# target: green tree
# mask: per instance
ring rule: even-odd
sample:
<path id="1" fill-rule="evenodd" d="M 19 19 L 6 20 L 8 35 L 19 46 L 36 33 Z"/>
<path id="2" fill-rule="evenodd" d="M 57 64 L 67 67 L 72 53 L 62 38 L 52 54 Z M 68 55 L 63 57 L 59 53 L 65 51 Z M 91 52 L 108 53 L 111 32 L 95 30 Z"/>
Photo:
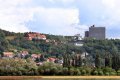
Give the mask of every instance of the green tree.
<path id="1" fill-rule="evenodd" d="M 113 53 L 112 62 L 112 68 L 116 70 L 118 70 L 120 67 L 120 55 L 116 53 L 114 55 Z"/>
<path id="2" fill-rule="evenodd" d="M 112 67 L 112 59 L 110 54 L 106 54 L 105 61 L 105 66 L 108 67 Z"/>
<path id="3" fill-rule="evenodd" d="M 95 61 L 95 67 L 100 68 L 101 66 L 101 59 L 99 54 L 96 54 Z"/>

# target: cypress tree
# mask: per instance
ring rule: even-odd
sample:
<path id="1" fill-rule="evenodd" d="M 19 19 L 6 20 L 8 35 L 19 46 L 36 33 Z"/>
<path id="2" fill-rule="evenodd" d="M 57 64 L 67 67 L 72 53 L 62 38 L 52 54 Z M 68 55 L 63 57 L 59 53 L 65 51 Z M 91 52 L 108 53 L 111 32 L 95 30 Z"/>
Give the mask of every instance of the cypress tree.
<path id="1" fill-rule="evenodd" d="M 83 66 L 82 65 L 82 59 L 80 54 L 79 56 L 79 60 L 78 58 L 79 63 L 79 67 Z"/>
<path id="2" fill-rule="evenodd" d="M 116 70 L 118 70 L 120 67 L 120 58 L 119 54 L 113 54 L 112 61 L 112 68 Z"/>
<path id="3" fill-rule="evenodd" d="M 110 55 L 111 54 L 106 54 L 105 61 L 105 67 L 112 67 L 112 59 Z"/>
<path id="4" fill-rule="evenodd" d="M 96 54 L 95 61 L 95 67 L 99 68 L 100 67 L 101 67 L 100 55 L 98 54 Z"/>

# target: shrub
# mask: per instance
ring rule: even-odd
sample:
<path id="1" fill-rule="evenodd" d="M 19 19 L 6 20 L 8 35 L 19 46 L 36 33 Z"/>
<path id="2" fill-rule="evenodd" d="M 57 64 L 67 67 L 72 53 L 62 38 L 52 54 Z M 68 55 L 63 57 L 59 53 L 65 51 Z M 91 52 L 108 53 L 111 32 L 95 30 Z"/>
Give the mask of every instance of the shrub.
<path id="1" fill-rule="evenodd" d="M 61 65 L 49 62 L 47 62 L 43 63 L 43 64 L 39 66 L 38 70 L 39 74 L 50 75 L 56 75 L 60 74 L 61 71 L 62 73 L 62 66 Z M 44 71 L 43 72 L 43 70 L 44 70 Z"/>
<path id="2" fill-rule="evenodd" d="M 82 70 L 81 73 L 81 75 L 86 75 L 86 70 Z"/>
<path id="3" fill-rule="evenodd" d="M 68 68 L 63 68 L 62 74 L 64 75 L 68 75 Z"/>
<path id="4" fill-rule="evenodd" d="M 117 75 L 120 76 L 120 69 L 117 71 Z"/>
<path id="5" fill-rule="evenodd" d="M 109 72 L 105 72 L 105 75 L 108 76 L 111 74 Z"/>
<path id="6" fill-rule="evenodd" d="M 70 68 L 69 72 L 67 73 L 70 75 L 74 75 L 74 68 Z"/>
<path id="7" fill-rule="evenodd" d="M 98 71 L 98 75 L 102 75 L 100 76 L 104 75 L 103 71 Z"/>
<path id="8" fill-rule="evenodd" d="M 114 76 L 118 73 L 114 72 L 110 72 L 111 77 L 112 76 Z"/>
<path id="9" fill-rule="evenodd" d="M 52 76 L 53 75 L 57 75 L 58 74 L 58 70 L 57 67 L 52 67 L 50 72 Z"/>
<path id="10" fill-rule="evenodd" d="M 81 73 L 79 69 L 75 69 L 74 71 L 74 75 L 81 75 Z"/>
<path id="11" fill-rule="evenodd" d="M 50 69 L 46 68 L 45 70 L 44 68 L 44 73 L 42 74 L 49 75 L 50 73 Z"/>
<path id="12" fill-rule="evenodd" d="M 98 75 L 98 71 L 94 70 L 96 71 L 93 71 L 93 75 Z"/>

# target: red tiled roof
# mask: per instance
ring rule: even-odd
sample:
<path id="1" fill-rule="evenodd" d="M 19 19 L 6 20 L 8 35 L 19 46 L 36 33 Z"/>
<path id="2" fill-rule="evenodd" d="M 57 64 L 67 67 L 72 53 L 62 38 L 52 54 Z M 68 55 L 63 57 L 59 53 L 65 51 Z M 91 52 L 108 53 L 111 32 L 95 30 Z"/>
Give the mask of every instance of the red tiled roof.
<path id="1" fill-rule="evenodd" d="M 41 54 L 32 54 L 31 57 L 37 58 L 41 56 Z"/>
<path id="2" fill-rule="evenodd" d="M 42 34 L 34 32 L 29 32 L 31 33 L 27 33 L 26 32 L 25 37 L 31 38 L 35 38 L 46 39 L 46 36 Z"/>
<path id="3" fill-rule="evenodd" d="M 53 58 L 48 58 L 49 61 L 53 61 L 53 62 L 57 59 Z"/>
<path id="4" fill-rule="evenodd" d="M 13 56 L 13 52 L 3 52 L 3 55 L 6 56 Z"/>

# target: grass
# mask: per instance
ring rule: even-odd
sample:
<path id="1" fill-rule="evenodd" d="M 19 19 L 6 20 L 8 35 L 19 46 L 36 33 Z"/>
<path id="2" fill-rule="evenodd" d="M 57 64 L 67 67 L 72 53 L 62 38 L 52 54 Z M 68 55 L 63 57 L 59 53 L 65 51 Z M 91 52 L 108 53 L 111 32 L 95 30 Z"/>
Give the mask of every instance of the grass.
<path id="1" fill-rule="evenodd" d="M 17 37 L 15 36 L 7 36 L 6 39 L 8 40 L 12 40 Z"/>

